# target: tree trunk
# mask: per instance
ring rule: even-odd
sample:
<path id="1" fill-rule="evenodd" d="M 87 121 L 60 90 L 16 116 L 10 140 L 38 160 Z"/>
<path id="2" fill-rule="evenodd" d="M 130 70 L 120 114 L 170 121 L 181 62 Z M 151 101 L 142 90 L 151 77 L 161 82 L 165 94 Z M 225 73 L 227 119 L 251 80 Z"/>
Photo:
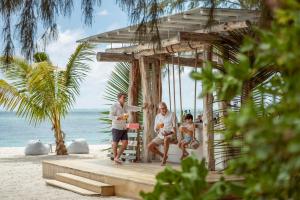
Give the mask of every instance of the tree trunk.
<path id="1" fill-rule="evenodd" d="M 66 147 L 64 143 L 64 139 L 61 129 L 60 116 L 59 118 L 57 114 L 54 118 L 54 123 L 53 123 L 55 139 L 56 139 L 56 155 L 68 155 Z"/>
<path id="2" fill-rule="evenodd" d="M 128 104 L 131 105 L 137 106 L 138 104 L 138 99 L 140 83 L 140 72 L 138 60 L 137 62 L 136 60 L 132 62 L 132 65 L 130 69 L 130 74 L 129 78 L 130 84 L 129 82 L 128 99 Z M 138 113 L 136 112 L 130 112 L 129 119 L 129 123 L 137 123 L 138 121 Z"/>
<path id="3" fill-rule="evenodd" d="M 145 57 L 140 57 L 141 84 L 142 82 L 143 100 L 146 105 L 147 105 L 143 111 L 143 123 L 144 127 L 143 140 L 144 154 L 143 159 L 145 163 L 151 161 L 151 157 L 147 147 L 150 142 L 154 137 L 155 133 L 154 132 L 154 120 L 157 113 L 158 104 L 160 100 L 160 84 L 161 86 L 160 79 L 161 81 L 160 74 L 160 68 L 158 60 L 154 62 L 149 60 Z"/>
<path id="4" fill-rule="evenodd" d="M 208 93 L 204 95 L 203 100 L 203 145 L 204 155 L 207 160 L 208 164 L 208 169 L 212 171 L 216 170 L 215 169 L 214 148 L 214 142 L 213 121 L 213 95 L 210 93 Z M 204 60 L 209 61 L 213 60 L 212 59 L 212 46 L 210 45 L 205 45 L 204 50 Z"/>

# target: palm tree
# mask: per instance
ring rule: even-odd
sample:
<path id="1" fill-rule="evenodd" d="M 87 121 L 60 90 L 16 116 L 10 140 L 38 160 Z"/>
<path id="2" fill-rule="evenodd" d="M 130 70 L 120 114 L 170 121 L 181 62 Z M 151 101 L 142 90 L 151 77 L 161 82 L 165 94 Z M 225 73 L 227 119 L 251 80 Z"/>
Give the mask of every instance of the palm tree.
<path id="1" fill-rule="evenodd" d="M 40 60 L 38 58 L 36 63 L 30 64 L 25 60 L 16 58 L 11 58 L 10 65 L 7 69 L 4 56 L 1 60 L 0 66 L 8 82 L 4 80 L 0 80 L 0 103 L 6 110 L 16 110 L 16 114 L 29 120 L 30 123 L 36 124 L 48 119 L 51 122 L 56 142 L 56 151 L 57 155 L 66 155 L 67 151 L 64 142 L 64 134 L 61 127 L 61 120 L 68 112 L 75 101 L 76 96 L 79 95 L 79 86 L 89 69 L 87 61 L 91 61 L 91 56 L 93 55 L 92 46 L 85 44 L 80 44 L 76 49 L 69 59 L 65 69 L 63 70 L 56 67 L 46 58 L 42 56 L 36 56 L 39 58 L 45 58 Z"/>

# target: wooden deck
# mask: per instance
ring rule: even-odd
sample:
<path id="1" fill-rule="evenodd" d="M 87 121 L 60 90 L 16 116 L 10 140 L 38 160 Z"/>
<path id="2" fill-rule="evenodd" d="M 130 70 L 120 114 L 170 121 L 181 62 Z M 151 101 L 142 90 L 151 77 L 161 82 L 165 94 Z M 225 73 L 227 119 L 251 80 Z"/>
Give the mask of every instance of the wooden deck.
<path id="1" fill-rule="evenodd" d="M 125 163 L 121 165 L 116 165 L 109 160 L 91 159 L 82 159 L 80 160 L 61 160 L 43 161 L 43 177 L 49 179 L 54 179 L 56 173 L 68 173 L 113 185 L 115 186 L 115 195 L 125 197 L 136 199 L 140 199 L 139 194 L 140 191 L 148 192 L 153 190 L 156 181 L 155 178 L 156 174 L 166 168 L 157 163 Z M 210 172 L 207 178 L 207 182 L 215 182 L 219 180 L 221 174 L 214 172 Z M 240 182 L 241 178 L 235 177 L 227 177 L 228 179 Z M 177 164 L 168 164 L 177 169 L 181 167 Z"/>

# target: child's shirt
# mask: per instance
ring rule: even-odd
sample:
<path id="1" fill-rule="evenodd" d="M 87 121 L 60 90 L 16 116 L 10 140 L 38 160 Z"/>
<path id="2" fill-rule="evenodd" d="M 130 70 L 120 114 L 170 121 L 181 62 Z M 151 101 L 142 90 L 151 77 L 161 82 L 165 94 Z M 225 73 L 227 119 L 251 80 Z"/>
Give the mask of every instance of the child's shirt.
<path id="1" fill-rule="evenodd" d="M 194 131 L 194 123 L 190 123 L 184 122 L 181 126 L 186 128 L 190 131 Z M 186 135 L 193 136 L 189 134 L 187 134 L 189 133 L 184 133 L 184 135 Z"/>

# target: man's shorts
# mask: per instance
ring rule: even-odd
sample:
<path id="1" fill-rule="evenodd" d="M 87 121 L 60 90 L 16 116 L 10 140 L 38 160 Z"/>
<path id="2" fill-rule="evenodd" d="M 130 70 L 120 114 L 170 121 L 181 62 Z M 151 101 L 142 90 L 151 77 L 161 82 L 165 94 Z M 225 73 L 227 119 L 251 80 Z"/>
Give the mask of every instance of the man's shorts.
<path id="1" fill-rule="evenodd" d="M 119 142 L 121 139 L 121 141 L 124 140 L 128 140 L 127 130 L 124 130 L 112 129 L 112 134 L 113 142 Z"/>
<path id="2" fill-rule="evenodd" d="M 164 144 L 164 139 L 163 139 L 158 136 L 157 136 L 151 141 L 157 145 L 161 145 Z M 172 135 L 165 136 L 165 137 L 170 138 L 170 143 L 174 143 L 174 144 L 178 143 L 177 139 L 176 134 L 172 134 Z"/>

